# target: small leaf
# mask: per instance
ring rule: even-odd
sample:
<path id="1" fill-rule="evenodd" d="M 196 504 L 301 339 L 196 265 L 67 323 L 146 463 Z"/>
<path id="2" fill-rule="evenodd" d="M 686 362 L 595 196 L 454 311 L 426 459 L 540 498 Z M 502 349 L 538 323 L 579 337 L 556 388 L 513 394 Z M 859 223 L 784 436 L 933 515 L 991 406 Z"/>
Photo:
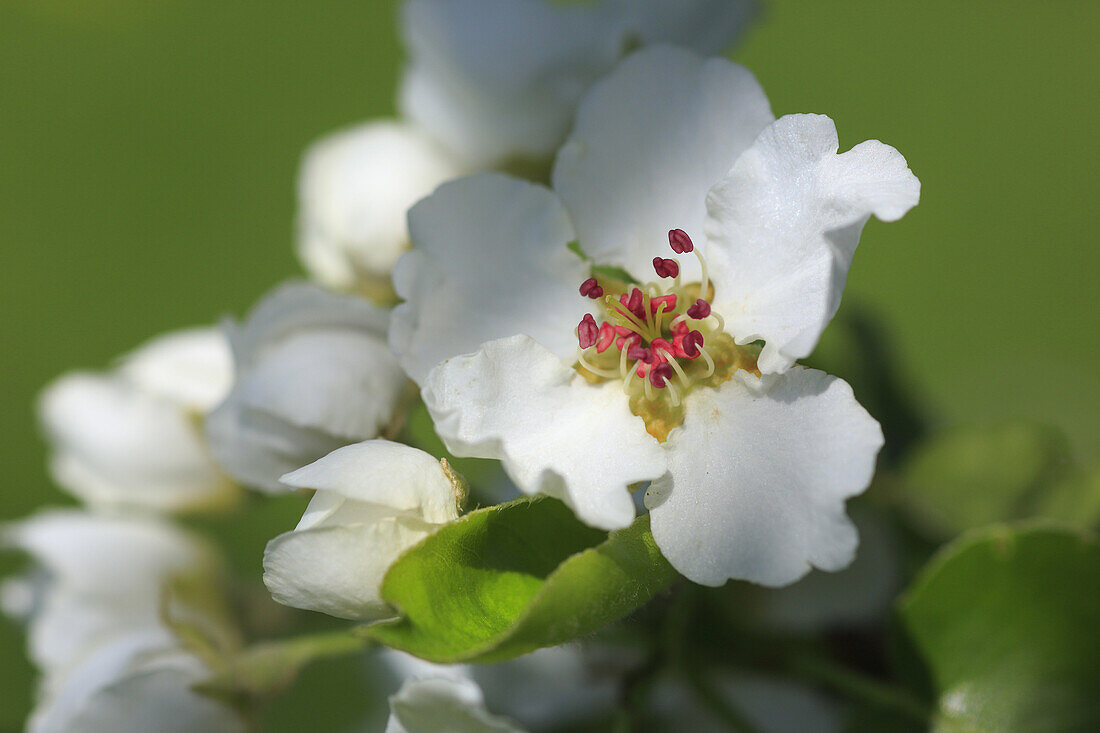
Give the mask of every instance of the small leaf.
<path id="1" fill-rule="evenodd" d="M 929 666 L 938 699 L 937 731 L 1100 731 L 1100 600 L 1100 544 L 1094 536 L 1049 526 L 997 527 L 964 536 L 941 551 L 926 567 L 900 603 L 900 619 L 909 641 Z"/>
<path id="2" fill-rule="evenodd" d="M 658 551 L 650 532 L 648 516 L 637 519 L 631 527 L 608 534 L 583 525 L 562 503 L 552 499 L 524 499 L 477 511 L 447 526 L 402 556 L 388 571 L 382 586 L 383 598 L 404 614 L 398 621 L 365 627 L 363 632 L 379 642 L 437 663 L 499 661 L 589 634 L 633 611 L 670 583 L 676 573 Z"/>
<path id="3" fill-rule="evenodd" d="M 233 703 L 247 702 L 275 696 L 287 688 L 303 667 L 314 660 L 357 652 L 370 647 L 370 641 L 350 629 L 258 643 L 222 660 L 213 676 L 195 687 L 200 692 Z"/>
<path id="4" fill-rule="evenodd" d="M 993 425 L 965 425 L 941 431 L 918 447 L 902 469 L 903 505 L 915 521 L 932 536 L 947 539 L 967 529 L 993 523 L 1038 516 L 1041 512 L 1038 502 L 1044 489 L 1060 478 L 1070 464 L 1067 442 L 1060 432 L 1052 428 L 1025 421 L 1012 421 Z"/>

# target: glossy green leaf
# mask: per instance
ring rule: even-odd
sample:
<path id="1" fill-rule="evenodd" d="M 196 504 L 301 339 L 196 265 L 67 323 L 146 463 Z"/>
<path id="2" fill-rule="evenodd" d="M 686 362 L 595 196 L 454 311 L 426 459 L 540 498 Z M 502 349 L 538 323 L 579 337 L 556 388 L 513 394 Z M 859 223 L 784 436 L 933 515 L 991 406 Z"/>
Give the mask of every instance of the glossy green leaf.
<path id="1" fill-rule="evenodd" d="M 562 503 L 552 499 L 524 499 L 474 512 L 445 527 L 406 554 L 387 572 L 382 589 L 383 597 L 403 614 L 399 621 L 367 627 L 363 632 L 382 643 L 435 662 L 498 661 L 584 636 L 630 613 L 671 582 L 676 573 L 661 555 L 649 530 L 648 516 L 637 519 L 631 527 L 608 534 L 583 525 Z"/>
<path id="2" fill-rule="evenodd" d="M 902 504 L 921 528 L 934 537 L 949 538 L 967 529 L 989 524 L 1041 515 L 1042 495 L 1070 468 L 1069 450 L 1064 436 L 1055 429 L 1025 421 L 1014 421 L 991 425 L 965 425 L 938 432 L 918 447 L 902 469 Z"/>
<path id="3" fill-rule="evenodd" d="M 925 568 L 900 603 L 900 623 L 913 646 L 927 663 L 938 699 L 936 729 L 944 731 L 1044 733 L 1100 730 L 1100 573 L 1100 542 L 1092 535 L 1050 526 L 999 527 L 966 535 L 942 550 Z"/>

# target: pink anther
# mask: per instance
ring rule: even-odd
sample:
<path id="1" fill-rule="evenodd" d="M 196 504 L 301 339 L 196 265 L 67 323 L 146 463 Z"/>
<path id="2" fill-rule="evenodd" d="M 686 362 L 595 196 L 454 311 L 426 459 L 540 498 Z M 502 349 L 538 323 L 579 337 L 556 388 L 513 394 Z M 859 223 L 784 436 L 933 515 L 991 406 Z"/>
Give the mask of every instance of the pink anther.
<path id="1" fill-rule="evenodd" d="M 584 281 L 580 286 L 579 291 L 582 296 L 588 297 L 593 299 L 597 299 L 603 296 L 604 292 L 601 286 L 600 287 L 596 278 L 592 277 Z"/>
<path id="2" fill-rule="evenodd" d="M 635 345 L 640 344 L 642 338 L 637 334 L 628 330 L 627 334 L 621 335 L 616 339 L 616 346 L 621 350 L 628 350 Z M 616 327 L 617 331 L 621 327 Z"/>
<path id="3" fill-rule="evenodd" d="M 651 298 L 651 310 L 654 315 L 655 316 L 661 305 L 663 302 L 665 305 L 664 312 L 669 313 L 675 310 L 677 302 L 677 296 L 674 294 L 669 294 L 667 295 Z"/>
<path id="4" fill-rule="evenodd" d="M 655 257 L 652 262 L 655 271 L 658 276 L 662 278 L 673 278 L 679 275 L 679 265 L 677 261 L 673 259 L 667 259 L 659 257 Z"/>
<path id="5" fill-rule="evenodd" d="M 641 320 L 644 321 L 646 317 L 643 308 L 643 295 L 640 289 L 635 288 L 630 292 L 629 300 L 624 293 L 620 298 L 620 302 L 626 305 L 627 309 Z"/>
<path id="6" fill-rule="evenodd" d="M 667 360 L 667 356 L 676 356 L 676 350 L 670 342 L 662 338 L 656 338 L 651 341 L 650 346 L 652 350 L 655 361 L 663 362 Z"/>
<path id="7" fill-rule="evenodd" d="M 650 348 L 641 346 L 636 344 L 628 348 L 627 357 L 632 360 L 639 361 L 648 364 L 653 362 L 653 353 Z"/>
<path id="8" fill-rule="evenodd" d="M 669 231 L 668 237 L 670 245 L 674 252 L 680 254 L 693 251 L 694 246 L 688 234 L 683 229 L 674 229 Z"/>
<path id="9" fill-rule="evenodd" d="M 702 319 L 708 317 L 711 312 L 711 305 L 706 301 L 700 298 L 687 311 L 688 316 L 694 319 Z"/>
<path id="10" fill-rule="evenodd" d="M 683 336 L 676 339 L 680 354 L 683 358 L 693 359 L 699 356 L 701 347 L 704 341 L 703 335 L 698 330 L 693 330 Z"/>
<path id="11" fill-rule="evenodd" d="M 597 338 L 599 334 L 599 330 L 592 315 L 587 313 L 578 325 L 578 336 L 579 344 L 582 349 L 586 349 L 596 344 Z"/>
<path id="12" fill-rule="evenodd" d="M 674 370 L 672 366 L 666 362 L 662 362 L 652 367 L 649 372 L 649 380 L 656 388 L 665 388 L 667 380 L 671 379 L 674 374 Z"/>
<path id="13" fill-rule="evenodd" d="M 616 329 L 610 324 L 605 321 L 600 327 L 598 340 L 596 344 L 597 353 L 602 353 L 609 348 L 616 338 Z"/>

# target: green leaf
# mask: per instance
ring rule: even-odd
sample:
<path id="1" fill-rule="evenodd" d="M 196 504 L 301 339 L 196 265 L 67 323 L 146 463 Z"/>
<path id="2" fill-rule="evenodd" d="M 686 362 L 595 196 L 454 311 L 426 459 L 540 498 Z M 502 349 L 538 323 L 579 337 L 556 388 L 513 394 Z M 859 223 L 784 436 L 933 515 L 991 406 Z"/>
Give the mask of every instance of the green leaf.
<path id="1" fill-rule="evenodd" d="M 941 431 L 919 446 L 902 468 L 902 503 L 915 522 L 931 536 L 947 539 L 967 529 L 988 524 L 1041 515 L 1042 492 L 1061 477 L 1070 465 L 1069 450 L 1064 436 L 1055 429 L 1025 421 L 1013 421 L 992 425 L 965 425 Z"/>
<path id="2" fill-rule="evenodd" d="M 389 570 L 382 585 L 383 597 L 404 615 L 395 622 L 366 627 L 363 632 L 379 642 L 437 663 L 499 661 L 589 634 L 631 612 L 669 584 L 676 575 L 653 542 L 648 516 L 637 519 L 631 527 L 608 534 L 583 525 L 561 502 L 551 499 L 523 499 L 474 512 L 447 526 L 402 556 Z"/>
<path id="3" fill-rule="evenodd" d="M 1010 527 L 1001 526 L 964 536 L 941 551 L 926 567 L 900 603 L 900 621 L 911 642 L 928 664 L 938 697 L 937 730 L 977 732 L 1100 731 L 1100 573 L 1100 542 L 1092 535 L 1050 526 Z"/>
<path id="4" fill-rule="evenodd" d="M 372 643 L 353 629 L 334 631 L 258 643 L 222 660 L 212 677 L 197 685 L 196 689 L 205 694 L 236 704 L 245 703 L 276 696 L 290 685 L 304 666 L 315 660 L 359 652 L 369 647 Z"/>

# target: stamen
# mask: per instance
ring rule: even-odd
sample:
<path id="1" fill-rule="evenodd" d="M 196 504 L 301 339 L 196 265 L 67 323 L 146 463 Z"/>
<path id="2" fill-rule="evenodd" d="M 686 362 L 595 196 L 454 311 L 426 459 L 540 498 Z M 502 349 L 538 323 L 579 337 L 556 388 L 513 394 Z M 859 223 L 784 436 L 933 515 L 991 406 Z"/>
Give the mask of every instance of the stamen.
<path id="1" fill-rule="evenodd" d="M 681 403 L 679 392 L 671 381 L 667 381 L 665 385 L 669 395 L 672 407 L 678 407 Z"/>
<path id="2" fill-rule="evenodd" d="M 650 369 L 647 381 L 657 388 L 664 388 L 669 380 L 675 372 L 668 362 L 661 362 Z"/>
<path id="3" fill-rule="evenodd" d="M 706 300 L 699 298 L 687 311 L 687 315 L 694 319 L 700 320 L 705 318 L 710 315 L 712 311 L 711 306 Z"/>
<path id="4" fill-rule="evenodd" d="M 593 299 L 597 299 L 603 296 L 604 292 L 601 286 L 599 286 L 596 278 L 592 277 L 584 281 L 581 285 L 579 291 L 582 296 L 588 297 Z"/>
<path id="5" fill-rule="evenodd" d="M 625 304 L 629 311 L 635 315 L 640 319 L 644 319 L 645 315 L 643 308 L 643 293 L 639 288 L 635 287 L 630 294 L 629 299 L 625 300 Z"/>
<path id="6" fill-rule="evenodd" d="M 578 325 L 577 334 L 580 348 L 585 349 L 595 345 L 599 334 L 599 330 L 592 315 L 587 313 Z"/>
<path id="7" fill-rule="evenodd" d="M 700 354 L 700 347 L 704 344 L 704 339 L 702 335 L 699 331 L 691 331 L 683 337 L 680 342 L 680 347 L 685 357 L 691 359 L 697 358 Z"/>
<path id="8" fill-rule="evenodd" d="M 678 363 L 674 356 L 670 353 L 670 357 L 665 363 L 673 368 L 685 389 L 689 388 L 691 384 L 691 379 L 683 370 Z"/>
<path id="9" fill-rule="evenodd" d="M 717 326 L 716 330 L 721 331 L 725 331 L 724 324 L 724 319 L 715 311 L 711 311 L 710 316 L 717 320 Z"/>
<path id="10" fill-rule="evenodd" d="M 630 347 L 627 351 L 627 357 L 630 359 L 648 364 L 652 363 L 653 356 L 652 349 L 638 345 Z"/>
<path id="11" fill-rule="evenodd" d="M 646 332 L 646 325 L 639 320 L 634 314 L 630 312 L 627 306 L 613 296 L 609 296 L 604 299 L 609 311 L 609 315 L 616 318 L 623 327 L 628 327 L 632 326 L 635 328 L 629 329 L 640 335 Z"/>
<path id="12" fill-rule="evenodd" d="M 705 260 L 701 253 L 697 250 L 694 251 L 701 267 L 701 280 L 700 295 L 707 295 L 709 284 L 708 268 Z"/>
<path id="13" fill-rule="evenodd" d="M 679 274 L 679 265 L 677 261 L 672 259 L 666 259 L 659 257 L 655 257 L 652 262 L 654 268 L 657 275 L 662 278 L 676 278 Z"/>
<path id="14" fill-rule="evenodd" d="M 707 364 L 707 371 L 701 378 L 705 379 L 713 375 L 715 368 L 715 363 L 705 348 L 700 345 L 699 351 L 704 360 Z"/>
<path id="15" fill-rule="evenodd" d="M 600 368 L 590 363 L 586 358 L 582 349 L 578 348 L 577 353 L 577 357 L 580 364 L 586 369 L 596 375 L 609 379 L 614 379 L 620 376 L 618 373 L 610 370 Z"/>
<path id="16" fill-rule="evenodd" d="M 678 254 L 693 251 L 694 246 L 688 234 L 683 229 L 673 229 L 668 232 L 669 242 L 672 250 Z"/>
<path id="17" fill-rule="evenodd" d="M 604 322 L 600 327 L 598 340 L 596 344 L 597 353 L 602 353 L 607 350 L 613 342 L 617 334 L 615 328 L 610 323 Z"/>
<path id="18" fill-rule="evenodd" d="M 646 399 L 652 401 L 654 398 L 653 388 L 651 385 L 651 380 L 649 379 L 643 378 L 642 381 L 644 392 Z"/>

